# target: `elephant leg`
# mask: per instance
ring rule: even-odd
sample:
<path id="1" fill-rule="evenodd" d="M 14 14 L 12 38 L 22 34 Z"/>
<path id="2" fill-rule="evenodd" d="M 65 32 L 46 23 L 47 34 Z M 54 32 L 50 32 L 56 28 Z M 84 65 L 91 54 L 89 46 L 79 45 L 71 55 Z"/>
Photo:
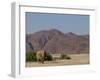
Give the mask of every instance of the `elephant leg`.
<path id="1" fill-rule="evenodd" d="M 41 59 L 37 59 L 37 62 L 40 63 L 41 61 Z"/>
<path id="2" fill-rule="evenodd" d="M 44 59 L 42 57 L 41 63 L 44 64 Z"/>

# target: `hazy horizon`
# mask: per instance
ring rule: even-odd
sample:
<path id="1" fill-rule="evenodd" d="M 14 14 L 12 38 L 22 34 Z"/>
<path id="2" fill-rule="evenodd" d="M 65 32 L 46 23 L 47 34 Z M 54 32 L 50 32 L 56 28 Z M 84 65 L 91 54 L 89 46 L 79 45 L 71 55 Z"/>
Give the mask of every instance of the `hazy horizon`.
<path id="1" fill-rule="evenodd" d="M 56 29 L 64 33 L 66 33 L 71 32 L 76 34 L 83 35 L 89 34 L 89 15 L 83 15 L 67 14 L 62 14 L 46 13 L 40 13 L 26 12 L 25 17 L 26 15 L 26 34 L 29 34 L 34 33 L 39 31 L 43 31 L 52 29 Z"/>

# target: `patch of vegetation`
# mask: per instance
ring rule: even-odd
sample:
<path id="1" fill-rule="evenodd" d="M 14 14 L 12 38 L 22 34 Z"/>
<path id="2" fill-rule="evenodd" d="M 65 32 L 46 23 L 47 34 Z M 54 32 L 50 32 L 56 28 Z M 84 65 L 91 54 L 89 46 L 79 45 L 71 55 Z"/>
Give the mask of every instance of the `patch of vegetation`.
<path id="1" fill-rule="evenodd" d="M 48 53 L 47 53 L 44 60 L 47 61 L 52 61 L 53 59 L 52 55 L 51 55 Z"/>
<path id="2" fill-rule="evenodd" d="M 27 53 L 26 54 L 26 61 L 33 61 L 33 62 L 37 60 L 36 57 L 36 53 L 34 52 L 29 52 Z"/>
<path id="3" fill-rule="evenodd" d="M 65 54 L 61 54 L 60 59 L 71 59 L 71 57 L 69 57 L 69 56 Z"/>
<path id="4" fill-rule="evenodd" d="M 26 62 L 33 62 L 37 61 L 36 52 L 30 51 L 31 52 L 27 52 L 26 55 Z M 52 55 L 48 53 L 46 53 L 46 55 L 44 57 L 44 61 L 52 61 L 53 59 Z"/>

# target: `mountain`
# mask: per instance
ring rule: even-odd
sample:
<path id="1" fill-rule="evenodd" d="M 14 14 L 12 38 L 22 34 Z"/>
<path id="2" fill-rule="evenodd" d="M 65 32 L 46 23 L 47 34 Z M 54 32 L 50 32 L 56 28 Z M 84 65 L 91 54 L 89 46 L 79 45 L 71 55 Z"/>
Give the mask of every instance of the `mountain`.
<path id="1" fill-rule="evenodd" d="M 30 50 L 35 51 L 41 50 L 42 49 L 49 53 L 54 53 L 52 54 L 61 53 L 88 53 L 89 51 L 89 35 L 78 35 L 74 33 L 70 32 L 68 33 L 64 33 L 56 29 L 52 29 L 48 30 L 40 31 L 30 34 L 27 34 L 26 37 L 26 52 L 29 52 Z"/>

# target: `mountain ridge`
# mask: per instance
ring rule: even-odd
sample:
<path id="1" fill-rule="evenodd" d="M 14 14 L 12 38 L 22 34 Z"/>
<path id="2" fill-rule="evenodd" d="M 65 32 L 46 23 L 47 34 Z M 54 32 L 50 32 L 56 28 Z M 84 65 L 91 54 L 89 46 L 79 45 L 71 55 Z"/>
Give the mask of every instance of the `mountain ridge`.
<path id="1" fill-rule="evenodd" d="M 43 30 L 30 34 L 26 35 L 26 52 L 29 52 L 29 50 L 37 51 L 43 49 L 49 53 L 54 53 L 52 54 L 59 53 L 80 53 L 80 51 L 83 52 L 81 51 L 85 52 L 89 52 L 89 37 L 88 33 L 87 35 L 78 35 L 74 33 L 70 32 L 66 33 L 64 33 L 56 29 L 52 29 L 48 30 Z M 29 44 L 29 43 L 31 43 L 31 46 L 34 48 L 32 49 Z"/>

